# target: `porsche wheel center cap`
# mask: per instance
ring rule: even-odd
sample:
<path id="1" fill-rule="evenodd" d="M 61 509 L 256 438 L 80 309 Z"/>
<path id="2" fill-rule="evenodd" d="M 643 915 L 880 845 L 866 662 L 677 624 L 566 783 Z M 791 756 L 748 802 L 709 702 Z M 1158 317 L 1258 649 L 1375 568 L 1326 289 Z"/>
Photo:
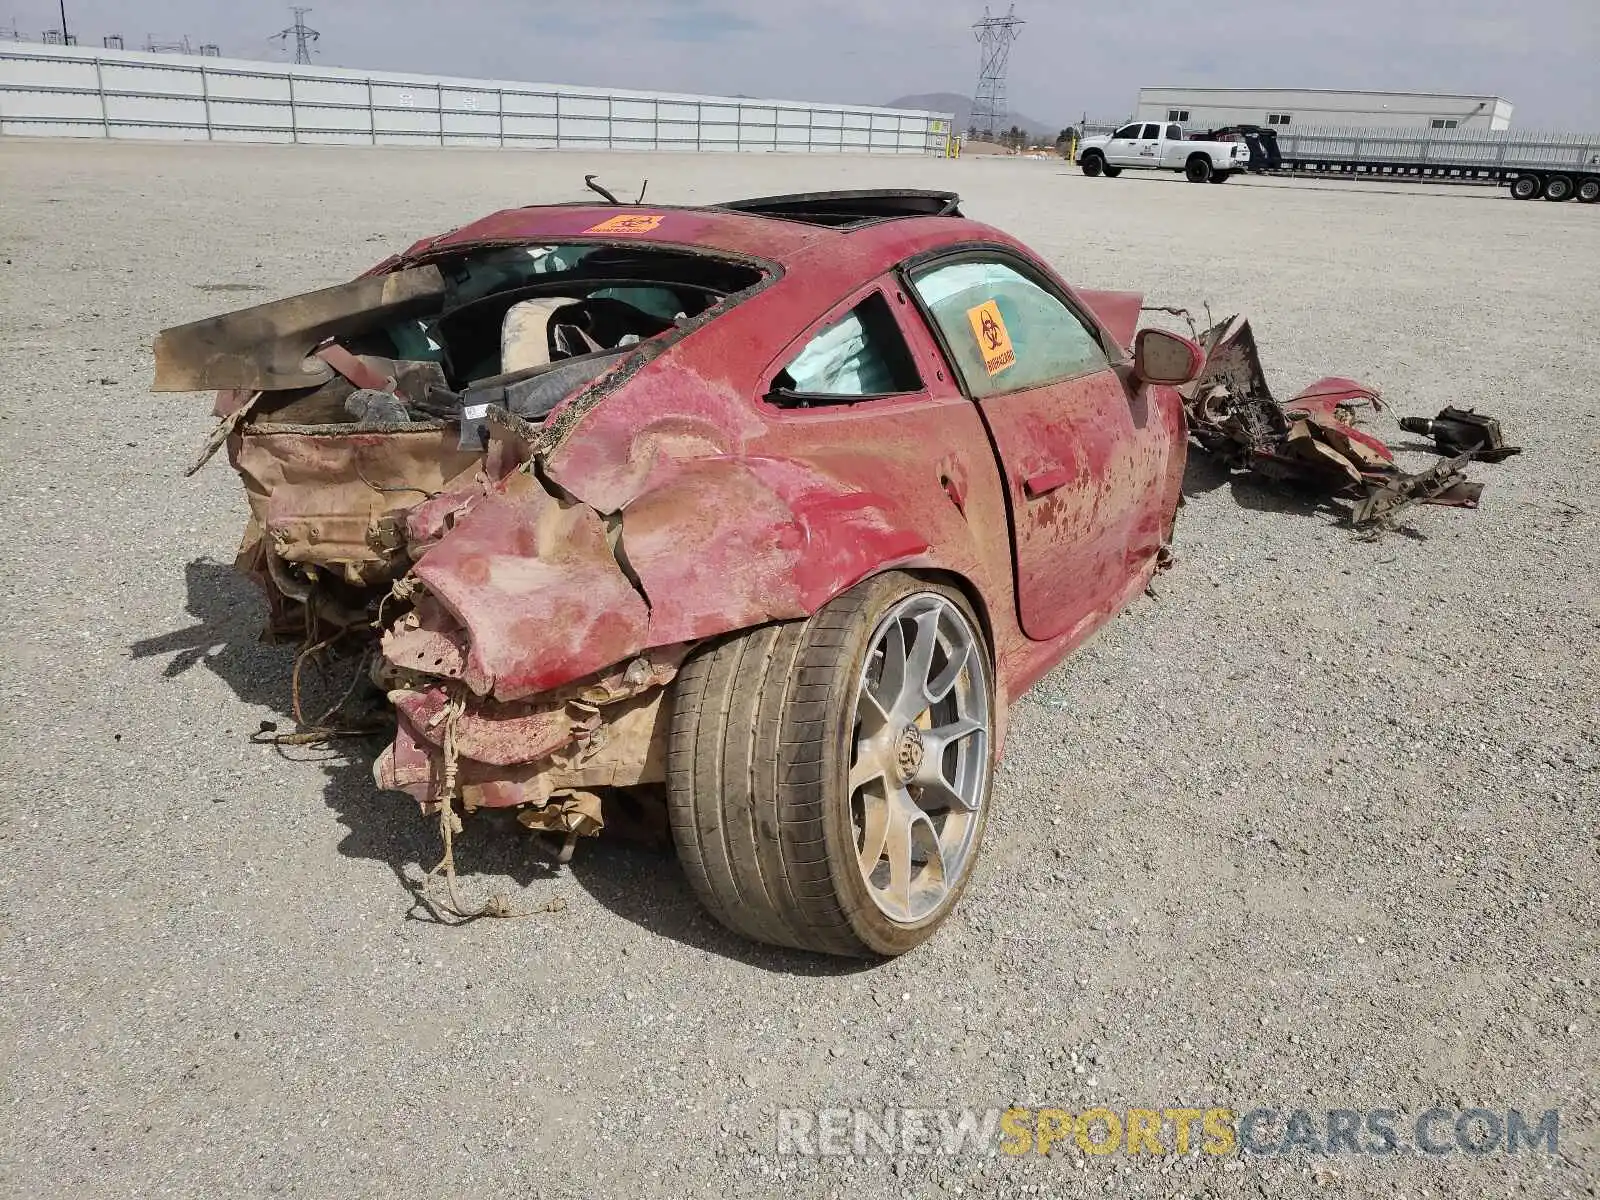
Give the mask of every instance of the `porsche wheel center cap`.
<path id="1" fill-rule="evenodd" d="M 910 781 L 920 770 L 924 756 L 924 748 L 919 727 L 914 724 L 907 726 L 901 733 L 896 743 L 896 768 L 902 783 Z"/>

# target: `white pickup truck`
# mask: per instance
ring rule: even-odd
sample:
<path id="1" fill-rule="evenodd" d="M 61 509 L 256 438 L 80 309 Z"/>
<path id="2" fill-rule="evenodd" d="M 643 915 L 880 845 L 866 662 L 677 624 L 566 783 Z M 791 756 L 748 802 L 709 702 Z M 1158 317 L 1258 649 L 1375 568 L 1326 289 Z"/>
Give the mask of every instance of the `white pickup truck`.
<path id="1" fill-rule="evenodd" d="M 1078 148 L 1076 160 L 1085 175 L 1115 177 L 1125 168 L 1170 170 L 1184 173 L 1188 181 L 1223 183 L 1234 173 L 1248 169 L 1250 152 L 1246 142 L 1186 141 L 1181 125 L 1169 123 L 1137 122 L 1122 127 L 1110 134 L 1085 138 Z"/>

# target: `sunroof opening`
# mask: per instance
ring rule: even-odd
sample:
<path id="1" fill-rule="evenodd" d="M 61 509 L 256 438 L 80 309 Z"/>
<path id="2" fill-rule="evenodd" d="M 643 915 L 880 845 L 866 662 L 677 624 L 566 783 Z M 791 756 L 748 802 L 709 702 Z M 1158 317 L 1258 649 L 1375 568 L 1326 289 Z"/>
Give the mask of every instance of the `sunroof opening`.
<path id="1" fill-rule="evenodd" d="M 952 191 L 884 190 L 835 191 L 755 198 L 725 202 L 715 207 L 763 216 L 833 227 L 845 227 L 887 219 L 922 216 L 960 216 L 958 195 Z"/>

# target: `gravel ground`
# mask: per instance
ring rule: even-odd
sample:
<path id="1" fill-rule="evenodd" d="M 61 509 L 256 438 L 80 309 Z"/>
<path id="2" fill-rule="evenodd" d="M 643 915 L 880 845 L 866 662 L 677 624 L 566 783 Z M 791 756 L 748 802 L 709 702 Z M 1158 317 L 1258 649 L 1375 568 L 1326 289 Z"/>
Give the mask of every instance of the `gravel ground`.
<path id="1" fill-rule="evenodd" d="M 66 144 L 0 140 L 0 466 L 9 697 L 0 714 L 0 1035 L 6 1079 L 0 1186 L 14 1196 L 738 1195 L 1567 1196 L 1592 1192 L 1600 1163 L 1600 967 L 1596 963 L 1600 422 L 1593 384 L 1600 212 L 1471 189 L 1084 179 L 1058 163 Z M 364 749 L 276 753 L 245 736 L 287 707 L 288 655 L 254 643 L 261 605 L 228 568 L 245 505 L 224 462 L 186 481 L 180 471 L 211 425 L 207 398 L 149 394 L 152 333 L 170 323 L 342 280 L 416 237 L 504 205 L 577 198 L 584 171 L 668 202 L 839 186 L 953 186 L 974 214 L 1023 236 L 1080 283 L 1250 314 L 1280 393 L 1331 372 L 1374 382 L 1407 414 L 1465 401 L 1498 415 L 1526 454 L 1472 473 L 1489 484 L 1479 512 L 1426 509 L 1377 544 L 1357 539 L 1328 511 L 1193 468 L 1174 572 L 1017 705 L 984 856 L 964 904 L 934 941 L 897 962 L 862 968 L 743 944 L 701 915 L 670 855 L 604 839 L 556 871 L 515 839 L 473 825 L 461 850 L 468 888 L 566 902 L 562 912 L 447 929 L 417 918 L 408 886 L 437 855 L 433 834 L 402 798 L 373 791 Z M 794 1156 L 775 1152 L 777 1108 L 1011 1105 L 1560 1110 L 1562 1154 L 1223 1157 L 934 1155 Z"/>

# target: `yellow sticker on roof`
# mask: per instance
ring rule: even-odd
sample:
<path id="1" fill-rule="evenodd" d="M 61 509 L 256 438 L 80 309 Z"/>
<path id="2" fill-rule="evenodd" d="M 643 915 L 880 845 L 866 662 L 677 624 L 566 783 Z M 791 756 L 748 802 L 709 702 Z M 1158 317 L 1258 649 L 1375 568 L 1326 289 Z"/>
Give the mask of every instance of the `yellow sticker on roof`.
<path id="1" fill-rule="evenodd" d="M 972 328 L 987 371 L 991 376 L 1001 373 L 1015 364 L 1016 355 L 996 301 L 990 300 L 967 311 L 967 315 Z"/>
<path id="2" fill-rule="evenodd" d="M 641 234 L 653 232 L 659 227 L 664 219 L 664 214 L 622 214 L 610 218 L 584 231 L 588 234 L 616 233 L 623 234 Z"/>

